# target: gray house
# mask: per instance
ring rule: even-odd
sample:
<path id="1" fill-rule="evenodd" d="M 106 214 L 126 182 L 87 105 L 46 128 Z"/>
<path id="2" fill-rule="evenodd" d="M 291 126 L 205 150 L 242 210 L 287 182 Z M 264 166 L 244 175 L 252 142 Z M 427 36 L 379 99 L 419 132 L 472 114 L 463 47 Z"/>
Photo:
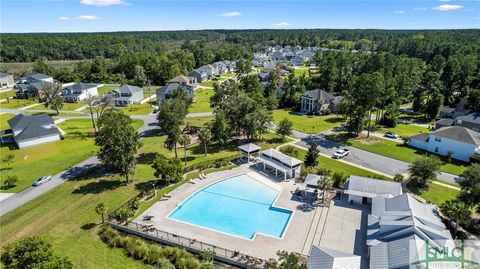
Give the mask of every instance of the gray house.
<path id="1" fill-rule="evenodd" d="M 291 59 L 291 64 L 294 66 L 300 66 L 304 64 L 305 62 L 305 58 L 297 55 L 298 56 L 293 56 Z"/>
<path id="2" fill-rule="evenodd" d="M 60 133 L 58 129 L 54 126 L 54 122 L 50 116 L 46 114 L 29 115 L 23 114 L 19 114 L 7 121 L 12 131 L 13 138 L 18 147 L 21 148 L 60 140 Z"/>
<path id="3" fill-rule="evenodd" d="M 139 87 L 135 86 L 128 85 L 124 85 L 122 86 L 109 92 L 108 94 L 112 95 L 114 98 L 114 104 L 117 106 L 127 106 L 133 104 L 138 104 L 142 101 L 144 96 L 143 93 L 143 89 Z"/>
<path id="4" fill-rule="evenodd" d="M 50 82 L 42 81 L 34 81 L 30 83 L 24 83 L 16 84 L 15 87 L 17 89 L 16 94 L 16 98 L 21 99 L 28 99 L 37 97 L 38 96 L 41 100 L 43 93 L 42 95 L 43 88 L 53 83 Z"/>
<path id="5" fill-rule="evenodd" d="M 319 89 L 309 91 L 305 92 L 301 97 L 301 112 L 306 114 L 311 113 L 320 112 L 329 109 L 335 112 L 338 105 L 343 98 L 339 96 L 334 96 L 324 91 Z"/>
<path id="6" fill-rule="evenodd" d="M 1 88 L 8 87 L 13 87 L 15 84 L 14 79 L 12 74 L 0 72 L 0 86 Z"/>
<path id="7" fill-rule="evenodd" d="M 180 83 L 172 82 L 156 90 L 156 94 L 157 102 L 160 105 L 167 100 L 171 98 L 171 95 L 174 90 L 179 88 L 186 92 L 192 99 L 193 100 L 195 100 L 195 96 L 194 91 L 190 86 L 186 85 Z"/>
<path id="8" fill-rule="evenodd" d="M 26 83 L 24 84 L 32 83 L 37 81 L 41 81 L 53 83 L 53 77 L 51 77 L 51 76 L 39 73 L 32 73 L 28 75 L 19 79 L 19 83 Z"/>
<path id="9" fill-rule="evenodd" d="M 193 70 L 187 75 L 190 77 L 194 77 L 197 82 L 200 83 L 207 81 L 209 77 L 207 73 L 207 72 L 199 70 Z"/>
<path id="10" fill-rule="evenodd" d="M 480 132 L 480 112 L 475 112 L 464 116 L 460 116 L 455 118 L 455 123 L 453 123 L 457 126 L 461 126 L 472 130 L 476 132 Z"/>

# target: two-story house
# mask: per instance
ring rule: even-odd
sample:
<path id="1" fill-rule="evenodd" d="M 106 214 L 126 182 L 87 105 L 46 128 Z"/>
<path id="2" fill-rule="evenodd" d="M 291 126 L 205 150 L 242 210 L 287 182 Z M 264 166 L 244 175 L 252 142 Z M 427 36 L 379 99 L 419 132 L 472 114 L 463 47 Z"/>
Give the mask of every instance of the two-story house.
<path id="1" fill-rule="evenodd" d="M 12 74 L 0 72 L 0 86 L 1 88 L 12 87 L 15 85 L 15 82 Z"/>
<path id="2" fill-rule="evenodd" d="M 207 81 L 209 77 L 207 72 L 206 71 L 198 70 L 193 70 L 187 75 L 190 77 L 194 77 L 197 82 L 200 83 Z"/>
<path id="3" fill-rule="evenodd" d="M 339 102 L 343 99 L 339 96 L 334 96 L 330 94 L 323 90 L 316 89 L 314 90 L 308 91 L 302 94 L 301 99 L 301 112 L 306 114 L 324 111 L 324 110 L 329 109 L 332 111 L 335 111 Z"/>
<path id="4" fill-rule="evenodd" d="M 114 102 L 115 106 L 127 106 L 133 104 L 139 104 L 143 99 L 144 98 L 143 89 L 139 87 L 135 86 L 128 85 L 124 85 L 122 86 L 109 92 L 108 94 L 112 95 L 114 99 Z"/>
<path id="5" fill-rule="evenodd" d="M 408 144 L 413 147 L 417 148 L 440 155 L 445 156 L 452 152 L 452 158 L 463 161 L 469 162 L 471 156 L 475 154 L 480 154 L 480 133 L 470 129 L 460 126 L 450 126 L 441 128 L 429 134 L 425 133 L 421 133 L 410 137 Z"/>
<path id="6" fill-rule="evenodd" d="M 13 138 L 18 147 L 18 148 L 22 148 L 35 145 L 47 143 L 60 140 L 60 133 L 58 129 L 54 126 L 54 122 L 51 117 L 47 114 L 28 115 L 24 114 L 19 114 L 7 121 L 12 131 Z"/>
<path id="7" fill-rule="evenodd" d="M 160 105 L 166 100 L 171 98 L 171 95 L 174 90 L 179 88 L 183 90 L 191 97 L 194 102 L 195 96 L 194 92 L 196 88 L 196 81 L 197 81 L 195 77 L 185 76 L 178 76 L 168 81 L 166 85 L 156 90 L 156 94 L 157 102 Z"/>
<path id="8" fill-rule="evenodd" d="M 66 102 L 73 103 L 82 101 L 90 97 L 91 96 L 97 96 L 98 94 L 98 89 L 96 84 L 84 83 L 77 83 L 63 89 L 61 95 L 63 98 L 64 102 Z"/>

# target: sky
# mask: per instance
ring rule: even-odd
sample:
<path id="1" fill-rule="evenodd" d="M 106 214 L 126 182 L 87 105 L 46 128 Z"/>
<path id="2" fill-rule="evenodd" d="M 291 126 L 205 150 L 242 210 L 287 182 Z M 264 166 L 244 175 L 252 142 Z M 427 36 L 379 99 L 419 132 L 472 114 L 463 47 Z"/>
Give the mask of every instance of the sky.
<path id="1" fill-rule="evenodd" d="M 0 0 L 0 32 L 85 32 L 130 31 L 185 30 L 210 29 L 285 29 L 324 28 L 347 29 L 450 29 L 480 28 L 480 0 L 457 1 L 451 0 L 402 0 L 295 0 L 192 0 L 188 1 L 178 0 Z"/>

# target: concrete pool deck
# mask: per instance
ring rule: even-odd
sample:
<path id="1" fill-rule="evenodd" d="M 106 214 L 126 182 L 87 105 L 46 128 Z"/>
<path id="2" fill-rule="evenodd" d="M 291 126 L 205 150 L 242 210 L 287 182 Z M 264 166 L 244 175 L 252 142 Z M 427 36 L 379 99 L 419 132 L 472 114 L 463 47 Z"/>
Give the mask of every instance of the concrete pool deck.
<path id="1" fill-rule="evenodd" d="M 157 229 L 186 237 L 225 248 L 239 251 L 245 254 L 264 259 L 275 258 L 277 250 L 283 250 L 308 255 L 312 244 L 319 245 L 328 245 L 329 248 L 348 253 L 360 255 L 354 241 L 366 230 L 361 228 L 362 220 L 362 210 L 351 206 L 332 202 L 331 207 L 311 206 L 306 208 L 303 202 L 292 199 L 293 193 L 297 188 L 303 189 L 303 185 L 292 180 L 288 181 L 276 181 L 245 165 L 233 169 L 209 174 L 205 180 L 196 179 L 194 184 L 187 183 L 172 191 L 170 199 L 157 202 L 148 209 L 134 221 L 142 224 L 143 215 L 154 215 L 152 221 Z M 294 212 L 286 229 L 282 239 L 258 234 L 251 240 L 184 223 L 168 218 L 170 213 L 193 193 L 220 180 L 240 174 L 245 174 L 279 192 L 279 196 L 273 206 L 288 209 Z"/>

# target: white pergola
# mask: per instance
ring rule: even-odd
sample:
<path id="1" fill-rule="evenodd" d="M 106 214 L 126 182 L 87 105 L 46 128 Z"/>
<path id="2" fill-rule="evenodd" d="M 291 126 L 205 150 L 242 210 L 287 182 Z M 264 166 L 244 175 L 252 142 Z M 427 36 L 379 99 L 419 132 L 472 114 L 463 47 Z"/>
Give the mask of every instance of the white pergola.
<path id="1" fill-rule="evenodd" d="M 247 155 L 247 160 L 249 164 L 250 162 L 250 155 L 257 153 L 260 151 L 261 147 L 257 145 L 252 143 L 247 143 L 249 144 L 244 144 L 238 147 L 239 151 Z"/>
<path id="2" fill-rule="evenodd" d="M 295 174 L 300 174 L 301 170 L 301 165 L 302 161 L 284 154 L 277 150 L 273 149 L 268 149 L 261 152 L 257 160 L 263 163 L 263 169 L 265 170 L 266 166 L 272 167 L 275 171 L 275 176 L 277 176 L 279 171 L 284 174 L 284 181 L 289 177 L 294 177 Z"/>

